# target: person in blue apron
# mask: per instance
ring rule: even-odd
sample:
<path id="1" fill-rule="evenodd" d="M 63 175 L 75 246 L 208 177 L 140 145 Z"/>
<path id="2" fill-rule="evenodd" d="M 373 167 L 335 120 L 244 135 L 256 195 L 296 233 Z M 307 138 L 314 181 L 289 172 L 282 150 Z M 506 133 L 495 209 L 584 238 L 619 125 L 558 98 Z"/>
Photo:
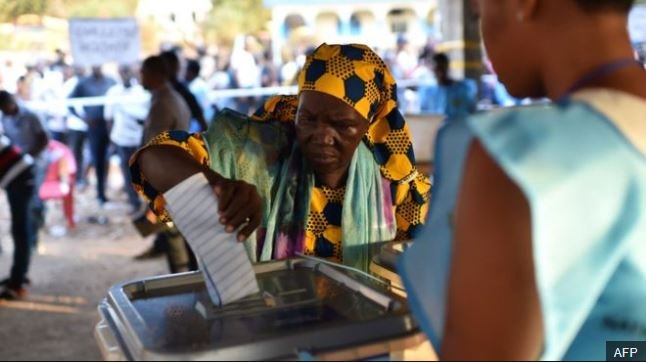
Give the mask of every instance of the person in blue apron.
<path id="1" fill-rule="evenodd" d="M 632 0 L 579 0 L 545 1 L 478 0 L 484 42 L 499 77 L 514 97 L 550 97 L 552 104 L 484 113 L 447 123 L 438 136 L 431 208 L 425 228 L 398 262 L 410 304 L 420 324 L 442 359 L 519 360 L 605 360 L 607 341 L 646 341 L 646 71 L 635 61 L 626 26 Z"/>

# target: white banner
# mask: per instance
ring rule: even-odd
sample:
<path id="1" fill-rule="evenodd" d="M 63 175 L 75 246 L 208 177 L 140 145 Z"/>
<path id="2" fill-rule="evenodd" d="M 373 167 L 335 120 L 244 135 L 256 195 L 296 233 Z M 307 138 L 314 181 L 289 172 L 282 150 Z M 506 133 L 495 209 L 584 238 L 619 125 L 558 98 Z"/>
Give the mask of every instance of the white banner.
<path id="1" fill-rule="evenodd" d="M 140 47 L 140 36 L 137 22 L 132 18 L 110 19 L 100 19 L 72 18 L 69 24 L 70 46 L 73 59 L 75 64 L 87 66 L 101 65 L 105 63 L 115 62 L 121 64 L 134 64 L 139 61 Z"/>
<path id="2" fill-rule="evenodd" d="M 629 21 L 629 29 L 632 41 L 636 43 L 646 42 L 646 5 L 636 5 L 632 10 L 630 14 Z"/>

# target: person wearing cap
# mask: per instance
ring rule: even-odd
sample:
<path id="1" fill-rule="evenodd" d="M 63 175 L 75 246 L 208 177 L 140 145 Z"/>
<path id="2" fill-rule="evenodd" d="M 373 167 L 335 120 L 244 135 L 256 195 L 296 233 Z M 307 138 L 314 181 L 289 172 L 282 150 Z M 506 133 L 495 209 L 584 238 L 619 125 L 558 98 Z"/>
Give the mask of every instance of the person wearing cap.
<path id="1" fill-rule="evenodd" d="M 136 154 L 130 163 L 134 186 L 152 203 L 153 210 L 166 219 L 162 194 L 193 174 L 203 172 L 212 184 L 220 206 L 220 220 L 231 233 L 240 227 L 238 240 L 246 240 L 247 253 L 253 262 L 291 257 L 300 253 L 313 255 L 366 270 L 370 261 L 370 243 L 409 239 L 415 236 L 424 222 L 428 207 L 430 181 L 417 171 L 408 127 L 397 106 L 395 81 L 382 60 L 365 45 L 331 45 L 323 44 L 309 56 L 300 74 L 298 96 L 273 96 L 251 117 L 225 110 L 204 134 L 192 134 L 176 131 L 162 133 Z"/>
<path id="2" fill-rule="evenodd" d="M 447 123 L 437 140 L 433 203 L 425 228 L 399 260 L 399 273 L 407 289 L 408 303 L 442 360 L 607 360 L 606 341 L 646 341 L 646 73 L 634 58 L 627 29 L 627 16 L 633 0 L 477 0 L 483 40 L 496 72 L 513 97 L 551 98 L 552 104 L 489 112 Z"/>

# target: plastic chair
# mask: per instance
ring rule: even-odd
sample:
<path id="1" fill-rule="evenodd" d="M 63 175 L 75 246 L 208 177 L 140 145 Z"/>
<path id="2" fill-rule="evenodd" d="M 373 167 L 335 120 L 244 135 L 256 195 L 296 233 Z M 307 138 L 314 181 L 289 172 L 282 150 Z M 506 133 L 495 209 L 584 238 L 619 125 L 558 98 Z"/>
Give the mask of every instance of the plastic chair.
<path id="1" fill-rule="evenodd" d="M 75 228 L 74 211 L 74 189 L 77 169 L 74 156 L 71 150 L 64 144 L 54 140 L 50 140 L 47 147 L 47 151 L 48 164 L 46 174 L 43 182 L 39 189 L 39 196 L 43 201 L 50 200 L 62 200 L 64 214 L 70 230 Z"/>

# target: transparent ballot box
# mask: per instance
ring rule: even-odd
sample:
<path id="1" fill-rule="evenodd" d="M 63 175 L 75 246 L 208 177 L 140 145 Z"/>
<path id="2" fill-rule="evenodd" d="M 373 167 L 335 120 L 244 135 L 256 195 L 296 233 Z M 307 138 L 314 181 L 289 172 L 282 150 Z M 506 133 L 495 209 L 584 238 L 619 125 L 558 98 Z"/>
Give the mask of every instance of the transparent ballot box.
<path id="1" fill-rule="evenodd" d="M 258 264 L 254 266 L 261 292 L 222 307 L 213 306 L 207 295 L 202 273 L 194 272 L 156 277 L 134 281 L 114 286 L 99 307 L 100 320 L 95 329 L 95 337 L 105 360 L 272 360 L 279 359 L 354 360 L 388 356 L 421 344 L 425 339 L 414 321 L 405 301 L 379 284 L 359 274 L 314 260 L 300 258 Z"/>

